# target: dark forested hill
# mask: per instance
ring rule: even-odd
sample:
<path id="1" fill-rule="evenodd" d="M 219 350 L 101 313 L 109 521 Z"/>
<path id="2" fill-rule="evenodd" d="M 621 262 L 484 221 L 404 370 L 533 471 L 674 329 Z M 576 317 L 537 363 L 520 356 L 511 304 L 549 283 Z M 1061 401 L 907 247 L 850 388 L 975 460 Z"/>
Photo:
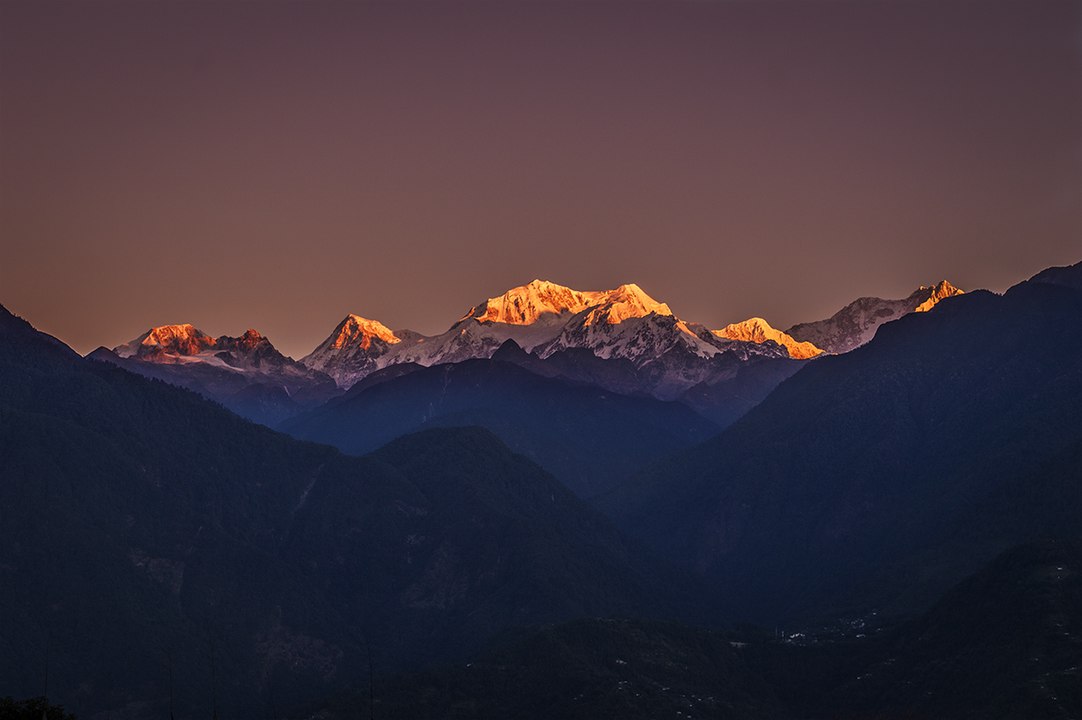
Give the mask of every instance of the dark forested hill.
<path id="1" fill-rule="evenodd" d="M 1082 716 L 1082 553 L 1077 542 L 1041 541 L 1013 548 L 949 591 L 930 611 L 895 628 L 820 637 L 808 633 L 784 640 L 770 633 L 708 631 L 667 623 L 583 619 L 503 640 L 468 662 L 376 683 L 374 705 L 379 718 L 516 718 L 523 720 L 612 717 L 646 720 L 659 717 L 919 720 L 1058 719 Z M 321 718 L 357 717 L 368 710 L 370 699 L 367 692 L 344 696 L 325 705 Z"/>
<path id="2" fill-rule="evenodd" d="M 513 453 L 489 433 L 476 429 L 435 430 L 401 440 L 371 458 L 347 458 L 331 448 L 299 442 L 252 424 L 189 392 L 83 358 L 0 308 L 0 661 L 0 696 L 26 697 L 41 694 L 48 647 L 50 699 L 81 715 L 108 709 L 119 715 L 143 716 L 165 712 L 172 675 L 178 713 L 251 716 L 329 693 L 366 675 L 369 656 L 379 672 L 468 651 L 504 627 L 594 615 L 672 613 L 672 578 L 631 556 L 609 523 L 527 459 Z"/>
<path id="3" fill-rule="evenodd" d="M 1007 550 L 979 572 L 953 588 L 926 613 L 888 635 L 873 663 L 858 677 L 838 689 L 855 718 L 1015 718 L 1022 720 L 1082 717 L 1082 545 L 1076 540 L 1042 540 Z"/>
<path id="4" fill-rule="evenodd" d="M 1082 293 L 1064 279 L 1082 274 L 1082 265 L 1057 271 L 1055 285 L 1038 279 L 1016 286 L 1002 296 L 979 292 L 944 300 L 933 312 L 910 315 L 881 327 L 872 343 L 850 353 L 811 362 L 724 434 L 657 468 L 604 501 L 626 528 L 674 559 L 709 576 L 742 605 L 744 614 L 762 619 L 814 617 L 871 611 L 908 612 L 924 606 L 952 583 L 1009 546 L 1043 535 L 1075 532 L 1082 515 Z"/>

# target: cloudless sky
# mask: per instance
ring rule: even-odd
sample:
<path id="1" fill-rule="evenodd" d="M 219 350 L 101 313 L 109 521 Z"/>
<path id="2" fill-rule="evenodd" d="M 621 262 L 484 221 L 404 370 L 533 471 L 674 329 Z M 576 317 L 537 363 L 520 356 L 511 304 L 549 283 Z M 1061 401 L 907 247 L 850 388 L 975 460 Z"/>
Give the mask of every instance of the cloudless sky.
<path id="1" fill-rule="evenodd" d="M 472 304 L 537 277 L 588 290 L 635 282 L 682 317 L 714 327 L 760 314 L 779 327 L 827 316 L 858 295 L 898 296 L 945 277 L 961 287 L 1002 289 L 1046 266 L 1082 261 L 1082 3 L 1070 1 L 795 0 L 608 2 L 174 2 L 2 1 L 0 15 L 0 303 L 83 352 L 129 340 L 153 325 L 190 321 L 215 336 L 257 327 L 289 355 L 304 356 L 350 311 L 431 334 L 445 329 Z"/>

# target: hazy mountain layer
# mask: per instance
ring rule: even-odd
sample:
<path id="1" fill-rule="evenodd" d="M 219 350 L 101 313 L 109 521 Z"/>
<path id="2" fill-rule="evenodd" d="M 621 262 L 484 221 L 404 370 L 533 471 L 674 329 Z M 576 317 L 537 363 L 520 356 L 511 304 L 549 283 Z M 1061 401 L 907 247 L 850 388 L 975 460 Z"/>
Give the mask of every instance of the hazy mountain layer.
<path id="1" fill-rule="evenodd" d="M 493 358 L 422 368 L 373 384 L 364 381 L 344 396 L 284 424 L 283 429 L 298 438 L 328 443 L 352 454 L 365 454 L 394 438 L 427 427 L 476 425 L 489 429 L 510 446 L 546 468 L 583 498 L 610 490 L 649 463 L 708 438 L 720 429 L 682 404 L 645 397 L 630 397 L 556 377 L 546 377 L 513 363 Z M 514 352 L 509 348 L 499 354 L 502 358 Z M 549 367 L 535 358 L 535 365 Z"/>

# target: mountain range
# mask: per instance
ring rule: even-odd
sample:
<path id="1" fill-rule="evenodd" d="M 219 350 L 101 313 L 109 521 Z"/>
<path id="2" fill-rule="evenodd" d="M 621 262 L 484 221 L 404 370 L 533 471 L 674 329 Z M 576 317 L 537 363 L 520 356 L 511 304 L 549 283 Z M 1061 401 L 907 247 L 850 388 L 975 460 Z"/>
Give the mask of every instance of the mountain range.
<path id="1" fill-rule="evenodd" d="M 394 332 L 381 323 L 350 314 L 302 363 L 333 376 L 341 386 L 348 387 L 371 372 L 393 364 L 408 363 L 431 365 L 490 357 L 507 339 L 542 359 L 568 349 L 588 349 L 598 358 L 628 360 L 637 368 L 659 365 L 663 370 L 654 372 L 642 389 L 666 400 L 711 377 L 706 361 L 728 352 L 744 361 L 761 357 L 807 359 L 824 351 L 791 333 L 826 336 L 828 325 L 839 338 L 833 343 L 850 349 L 868 341 L 878 325 L 909 312 L 931 309 L 940 299 L 961 293 L 945 281 L 932 288 L 920 288 L 906 299 L 894 301 L 865 298 L 843 309 L 830 319 L 781 333 L 759 317 L 715 331 L 675 316 L 667 304 L 655 300 L 634 283 L 603 291 L 579 291 L 544 280 L 536 280 L 474 305 L 444 333 L 430 338 L 411 331 Z"/>
<path id="2" fill-rule="evenodd" d="M 569 380 L 597 385 L 613 392 L 682 401 L 722 427 L 740 416 L 804 361 L 827 352 L 844 352 L 869 340 L 879 325 L 907 313 L 928 310 L 943 298 L 961 293 L 947 282 L 918 290 L 903 300 L 860 299 L 829 319 L 780 332 L 758 317 L 714 331 L 676 317 L 665 303 L 656 301 L 634 283 L 605 291 L 579 291 L 547 281 L 536 280 L 469 308 L 445 333 L 430 337 L 410 330 L 392 330 L 381 322 L 349 313 L 324 341 L 298 362 L 282 355 L 255 329 L 236 337 L 211 337 L 189 324 L 158 326 L 113 349 L 99 348 L 90 357 L 196 391 L 247 418 L 273 426 L 328 401 L 370 375 L 391 366 L 430 366 L 489 358 L 508 340 L 539 360 L 550 360 L 546 372 Z M 833 350 L 826 350 L 792 333 L 813 336 Z"/>
<path id="3" fill-rule="evenodd" d="M 325 697 L 353 681 L 371 661 L 383 671 L 429 659 L 459 657 L 501 629 L 578 617 L 635 614 L 678 616 L 697 603 L 690 582 L 629 547 L 610 523 L 546 473 L 486 432 L 473 428 L 437 429 L 400 439 L 365 458 L 349 458 L 326 446 L 299 442 L 246 421 L 186 390 L 88 360 L 0 308 L 0 639 L 0 694 L 36 694 L 46 662 L 54 693 L 85 712 L 112 711 L 136 717 L 165 713 L 172 702 L 183 716 L 218 711 L 238 717 Z"/>
<path id="4" fill-rule="evenodd" d="M 83 717 L 220 716 L 305 717 L 534 717 L 1069 718 L 1082 713 L 1082 608 L 1079 604 L 1082 479 L 1082 268 L 1082 264 L 1044 271 L 1000 294 L 929 286 L 901 301 L 858 300 L 821 325 L 817 342 L 797 327 L 782 332 L 755 318 L 714 332 L 679 319 L 633 285 L 591 294 L 537 282 L 474 306 L 444 335 L 428 338 L 349 317 L 323 347 L 324 370 L 283 356 L 257 332 L 212 338 L 190 326 L 166 326 L 85 358 L 0 307 L 0 697 L 39 695 L 47 666 L 50 698 Z M 335 377 L 364 360 L 373 361 L 345 384 Z"/>
<path id="5" fill-rule="evenodd" d="M 637 371 L 650 365 L 650 373 L 640 373 L 635 390 L 669 400 L 690 386 L 710 378 L 710 359 L 729 351 L 744 360 L 754 356 L 789 357 L 781 346 L 731 342 L 674 316 L 667 305 L 653 299 L 634 283 L 606 291 L 578 291 L 546 281 L 536 280 L 472 307 L 444 333 L 429 338 L 409 331 L 392 333 L 379 323 L 351 317 L 340 323 L 334 334 L 301 361 L 335 378 L 345 388 L 374 371 L 394 364 L 411 363 L 428 366 L 489 357 L 508 340 L 541 359 L 569 349 L 585 349 L 600 359 L 628 361 Z"/>

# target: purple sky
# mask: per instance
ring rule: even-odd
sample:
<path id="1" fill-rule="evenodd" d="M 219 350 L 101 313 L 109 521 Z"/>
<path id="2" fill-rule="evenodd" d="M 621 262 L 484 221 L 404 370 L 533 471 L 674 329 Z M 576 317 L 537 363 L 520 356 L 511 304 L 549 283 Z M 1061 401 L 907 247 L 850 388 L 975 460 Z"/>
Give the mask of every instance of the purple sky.
<path id="1" fill-rule="evenodd" d="M 1082 261 L 1082 2 L 839 1 L 461 2 L 358 4 L 343 2 L 1 2 L 0 7 L 0 302 L 83 352 L 120 343 L 159 323 L 192 322 L 215 336 L 257 327 L 294 357 L 310 351 L 348 311 L 424 332 L 442 331 L 475 301 L 538 277 L 589 290 L 636 282 L 683 317 L 716 327 L 757 314 L 781 327 L 826 316 L 858 295 L 904 296 L 917 285 L 946 278 L 963 287 L 1003 288 L 1046 266 Z"/>

